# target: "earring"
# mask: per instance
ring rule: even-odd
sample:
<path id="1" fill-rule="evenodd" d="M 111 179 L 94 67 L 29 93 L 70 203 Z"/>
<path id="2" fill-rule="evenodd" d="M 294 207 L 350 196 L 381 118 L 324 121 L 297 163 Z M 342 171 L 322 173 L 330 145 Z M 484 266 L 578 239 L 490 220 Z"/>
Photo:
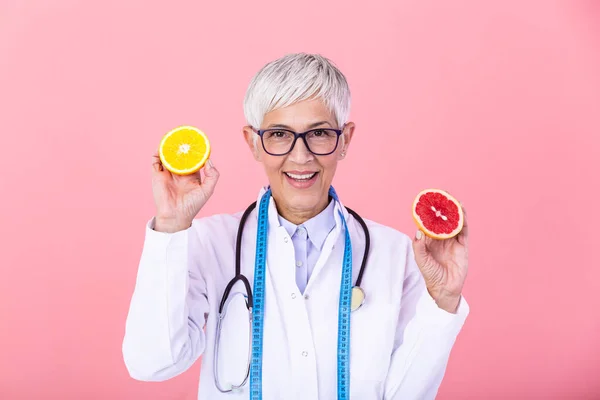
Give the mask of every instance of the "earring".
<path id="1" fill-rule="evenodd" d="M 341 153 L 341 157 L 345 157 L 346 154 L 345 151 L 342 151 Z"/>

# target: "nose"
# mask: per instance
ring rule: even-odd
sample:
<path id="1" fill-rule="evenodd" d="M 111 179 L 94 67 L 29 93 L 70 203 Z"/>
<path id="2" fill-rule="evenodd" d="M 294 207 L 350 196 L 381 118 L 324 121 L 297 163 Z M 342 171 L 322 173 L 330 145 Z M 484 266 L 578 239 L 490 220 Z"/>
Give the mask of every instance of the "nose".
<path id="1" fill-rule="evenodd" d="M 289 159 L 299 164 L 304 164 L 309 162 L 314 159 L 314 156 L 309 150 L 306 146 L 302 138 L 298 138 L 291 151 L 288 156 Z"/>

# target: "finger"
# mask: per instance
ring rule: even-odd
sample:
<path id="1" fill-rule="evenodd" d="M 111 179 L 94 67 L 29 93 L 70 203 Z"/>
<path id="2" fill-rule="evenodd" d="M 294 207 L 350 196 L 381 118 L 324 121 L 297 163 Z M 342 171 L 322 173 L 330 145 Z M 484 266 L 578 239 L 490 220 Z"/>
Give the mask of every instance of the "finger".
<path id="1" fill-rule="evenodd" d="M 162 179 L 174 179 L 174 175 L 163 165 L 159 155 L 156 153 L 153 155 L 152 172 L 153 177 Z"/>
<path id="2" fill-rule="evenodd" d="M 220 176 L 219 172 L 214 165 L 214 163 L 209 159 L 205 168 L 204 169 L 204 180 L 203 185 L 209 193 L 213 192 L 216 185 Z"/>
<path id="3" fill-rule="evenodd" d="M 421 230 L 418 230 L 412 242 L 416 262 L 420 266 L 425 265 L 429 257 L 429 253 L 427 247 L 427 238 Z"/>
<path id="4" fill-rule="evenodd" d="M 457 236 L 457 239 L 461 244 L 466 245 L 468 241 L 469 228 L 467 218 L 467 214 L 466 209 L 462 205 L 461 203 L 461 207 L 463 212 L 463 226 L 461 230 Z"/>
<path id="5" fill-rule="evenodd" d="M 153 170 L 156 172 L 160 172 L 164 171 L 164 168 L 160 159 L 160 157 L 157 152 L 153 156 L 153 163 L 152 161 Z"/>

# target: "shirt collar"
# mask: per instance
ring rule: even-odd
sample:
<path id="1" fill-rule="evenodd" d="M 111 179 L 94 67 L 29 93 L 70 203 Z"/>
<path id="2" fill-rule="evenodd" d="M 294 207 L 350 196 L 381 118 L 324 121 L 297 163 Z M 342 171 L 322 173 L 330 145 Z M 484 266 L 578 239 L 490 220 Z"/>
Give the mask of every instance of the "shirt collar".
<path id="1" fill-rule="evenodd" d="M 334 217 L 335 201 L 331 200 L 326 208 L 317 215 L 301 224 L 307 230 L 308 237 L 317 249 L 321 250 L 327 236 L 335 226 L 336 222 Z M 279 215 L 278 216 L 279 221 L 283 227 L 284 226 L 289 235 L 293 236 L 299 226 L 292 223 Z"/>

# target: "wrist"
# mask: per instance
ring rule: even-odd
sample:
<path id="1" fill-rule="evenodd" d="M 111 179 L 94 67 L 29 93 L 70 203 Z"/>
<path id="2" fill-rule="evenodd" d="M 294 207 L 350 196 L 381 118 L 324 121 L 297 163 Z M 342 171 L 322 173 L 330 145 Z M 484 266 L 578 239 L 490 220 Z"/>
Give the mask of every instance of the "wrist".
<path id="1" fill-rule="evenodd" d="M 155 219 L 153 230 L 158 231 L 156 232 L 173 233 L 187 229 L 191 226 L 191 222 L 189 221 L 176 218 L 160 216 L 156 216 Z"/>
<path id="2" fill-rule="evenodd" d="M 428 292 L 434 300 L 438 307 L 450 313 L 455 314 L 458 309 L 462 295 L 460 293 L 458 294 L 445 292 L 441 290 L 429 289 L 428 287 Z"/>

